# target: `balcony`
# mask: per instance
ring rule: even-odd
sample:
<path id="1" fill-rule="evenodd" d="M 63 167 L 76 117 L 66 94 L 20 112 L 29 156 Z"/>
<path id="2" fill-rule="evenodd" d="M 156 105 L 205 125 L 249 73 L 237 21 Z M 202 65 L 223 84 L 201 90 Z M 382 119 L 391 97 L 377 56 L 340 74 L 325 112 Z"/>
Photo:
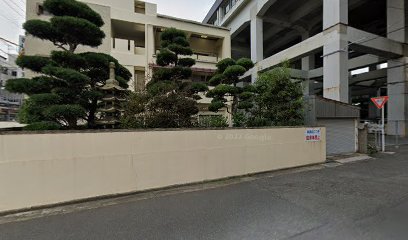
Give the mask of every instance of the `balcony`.
<path id="1" fill-rule="evenodd" d="M 146 48 L 142 47 L 135 46 L 135 41 L 126 39 L 113 38 L 112 41 L 112 51 L 121 53 L 125 53 L 137 55 L 145 55 L 145 49 Z"/>
<path id="2" fill-rule="evenodd" d="M 193 54 L 192 58 L 199 62 L 215 63 L 216 64 L 219 60 L 217 56 L 211 55 L 205 55 L 197 54 Z"/>
<path id="3" fill-rule="evenodd" d="M 197 63 L 209 63 L 216 64 L 220 60 L 216 54 L 206 54 L 194 53 L 194 54 L 190 56 L 184 55 L 180 55 L 179 58 L 191 58 L 195 60 L 196 60 Z M 160 50 L 158 49 L 157 48 L 156 52 L 157 53 L 153 56 L 156 57 L 158 53 L 159 55 Z"/>
<path id="4" fill-rule="evenodd" d="M 144 47 L 135 46 L 135 42 L 136 41 L 127 39 L 113 38 L 112 41 L 112 54 L 122 65 L 135 66 L 144 66 L 146 65 L 146 61 L 145 54 L 146 56 L 146 51 Z"/>

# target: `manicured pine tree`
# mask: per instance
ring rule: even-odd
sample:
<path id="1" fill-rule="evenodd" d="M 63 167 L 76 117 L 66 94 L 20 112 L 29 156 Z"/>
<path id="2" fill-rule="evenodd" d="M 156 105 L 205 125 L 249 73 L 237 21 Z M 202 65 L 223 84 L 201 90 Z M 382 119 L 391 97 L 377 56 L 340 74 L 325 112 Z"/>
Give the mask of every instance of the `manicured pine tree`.
<path id="1" fill-rule="evenodd" d="M 20 56 L 17 61 L 18 66 L 31 70 L 39 75 L 31 79 L 24 78 L 7 81 L 6 89 L 12 92 L 23 93 L 29 96 L 20 112 L 20 122 L 30 124 L 30 129 L 52 129 L 59 128 L 76 129 L 79 119 L 87 122 L 89 128 L 95 127 L 96 113 L 98 101 L 103 95 L 99 89 L 109 77 L 109 62 L 115 62 L 117 79 L 122 87 L 127 88 L 127 83 L 131 77 L 131 73 L 125 68 L 119 64 L 117 60 L 107 54 L 88 52 L 79 54 L 75 53 L 79 45 L 97 47 L 101 45 L 105 35 L 101 28 L 104 24 L 101 16 L 85 4 L 74 0 L 46 0 L 43 5 L 44 9 L 53 15 L 49 21 L 39 20 L 29 20 L 23 26 L 27 34 L 39 39 L 51 42 L 60 50 L 51 52 L 49 57 L 33 56 Z"/>
<path id="2" fill-rule="evenodd" d="M 191 81 L 192 71 L 191 67 L 196 64 L 195 60 L 190 57 L 193 53 L 187 40 L 186 33 L 174 28 L 169 28 L 161 33 L 161 48 L 160 52 L 157 56 L 157 65 L 161 67 L 155 70 L 151 80 L 147 86 L 147 92 L 150 98 L 145 110 L 146 114 L 146 123 L 147 127 L 156 128 L 167 128 L 192 127 L 192 117 L 199 112 L 197 105 L 197 101 L 199 98 L 198 93 L 208 90 L 206 84 L 200 83 L 194 83 Z"/>
<path id="3" fill-rule="evenodd" d="M 209 107 L 210 111 L 216 112 L 225 107 L 235 121 L 240 114 L 239 110 L 246 111 L 254 107 L 253 101 L 255 89 L 252 85 L 245 86 L 239 83 L 243 81 L 239 78 L 255 65 L 253 63 L 250 59 L 242 58 L 237 61 L 229 58 L 220 61 L 217 65 L 217 73 L 210 79 L 209 84 L 210 86 L 214 86 L 214 88 L 208 91 L 207 96 L 208 97 L 213 99 Z M 238 127 L 238 123 L 234 125 Z"/>

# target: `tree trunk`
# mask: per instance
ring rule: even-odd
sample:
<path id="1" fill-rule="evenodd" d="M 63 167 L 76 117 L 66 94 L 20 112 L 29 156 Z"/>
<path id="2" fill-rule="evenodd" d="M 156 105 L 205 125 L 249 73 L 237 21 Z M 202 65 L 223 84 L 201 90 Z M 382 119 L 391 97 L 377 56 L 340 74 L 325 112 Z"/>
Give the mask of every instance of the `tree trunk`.
<path id="1" fill-rule="evenodd" d="M 72 53 L 74 53 L 78 45 L 74 44 L 69 44 L 69 51 Z"/>
<path id="2" fill-rule="evenodd" d="M 68 129 L 74 130 L 72 129 L 77 129 L 77 125 L 78 127 L 77 122 L 78 120 L 75 118 L 71 119 L 67 119 L 68 125 Z"/>
<path id="3" fill-rule="evenodd" d="M 91 129 L 95 129 L 96 127 L 96 118 L 97 104 L 98 100 L 97 99 L 93 99 L 91 105 L 88 117 L 88 128 Z"/>

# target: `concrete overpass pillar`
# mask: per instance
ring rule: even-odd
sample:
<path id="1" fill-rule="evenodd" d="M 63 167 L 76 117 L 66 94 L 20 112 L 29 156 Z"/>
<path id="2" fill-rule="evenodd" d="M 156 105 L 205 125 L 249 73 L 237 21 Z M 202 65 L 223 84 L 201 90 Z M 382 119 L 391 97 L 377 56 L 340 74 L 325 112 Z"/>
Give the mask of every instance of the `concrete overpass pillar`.
<path id="1" fill-rule="evenodd" d="M 388 85 L 387 87 L 390 100 L 388 104 L 388 120 L 387 131 L 389 135 L 406 135 L 408 131 L 407 127 L 408 121 L 408 86 L 407 82 L 408 78 L 408 72 L 405 65 L 408 61 L 407 56 L 402 58 L 388 61 L 387 80 Z M 405 10 L 408 5 L 404 0 L 387 0 L 387 14 L 388 38 L 397 41 L 405 43 L 407 40 L 407 34 L 405 18 L 406 18 Z"/>
<path id="2" fill-rule="evenodd" d="M 263 60 L 264 56 L 263 55 L 263 21 L 260 17 L 256 16 L 254 16 L 251 20 L 250 26 L 251 38 L 251 60 L 255 63 L 256 63 Z"/>
<path id="3" fill-rule="evenodd" d="M 264 60 L 263 50 L 264 52 L 263 39 L 263 21 L 260 17 L 256 16 L 256 11 L 251 11 L 250 33 L 251 43 L 251 59 L 255 64 L 260 61 Z M 251 82 L 255 82 L 258 76 L 258 72 L 254 71 L 251 76 Z"/>
<path id="4" fill-rule="evenodd" d="M 309 71 L 315 68 L 315 58 L 313 54 L 306 57 L 302 58 L 301 63 L 301 69 L 304 71 Z M 303 81 L 303 92 L 305 96 L 315 95 L 314 94 L 314 83 L 308 78 Z M 303 41 L 309 38 L 309 33 L 306 33 L 302 34 L 302 39 Z"/>
<path id="5" fill-rule="evenodd" d="M 348 15 L 348 0 L 323 0 L 323 30 L 326 37 L 323 49 L 323 60 L 324 66 L 323 71 L 324 75 L 323 84 L 324 91 L 323 92 L 324 97 L 330 99 L 347 103 L 349 102 L 349 90 L 348 51 L 348 39 L 347 35 Z"/>

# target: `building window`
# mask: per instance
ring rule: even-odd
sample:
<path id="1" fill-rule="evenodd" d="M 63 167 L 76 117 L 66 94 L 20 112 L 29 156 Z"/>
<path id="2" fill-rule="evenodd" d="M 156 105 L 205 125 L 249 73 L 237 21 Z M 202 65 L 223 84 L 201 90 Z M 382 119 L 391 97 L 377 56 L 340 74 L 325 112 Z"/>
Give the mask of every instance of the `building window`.
<path id="1" fill-rule="evenodd" d="M 239 0 L 228 0 L 224 3 L 226 4 L 222 7 L 222 12 L 224 16 L 231 11 L 231 10 L 236 4 Z"/>
<path id="2" fill-rule="evenodd" d="M 37 15 L 50 15 L 50 13 L 44 9 L 43 5 L 39 3 L 37 3 L 37 5 L 36 9 Z"/>
<path id="3" fill-rule="evenodd" d="M 12 71 L 11 75 L 14 77 L 17 77 L 17 71 Z"/>
<path id="4" fill-rule="evenodd" d="M 135 1 L 135 13 L 146 14 L 146 6 L 144 2 L 140 1 Z"/>
<path id="5" fill-rule="evenodd" d="M 44 11 L 43 5 L 39 4 L 37 4 L 37 12 L 36 10 L 37 14 L 37 15 L 41 15 L 45 12 Z"/>

